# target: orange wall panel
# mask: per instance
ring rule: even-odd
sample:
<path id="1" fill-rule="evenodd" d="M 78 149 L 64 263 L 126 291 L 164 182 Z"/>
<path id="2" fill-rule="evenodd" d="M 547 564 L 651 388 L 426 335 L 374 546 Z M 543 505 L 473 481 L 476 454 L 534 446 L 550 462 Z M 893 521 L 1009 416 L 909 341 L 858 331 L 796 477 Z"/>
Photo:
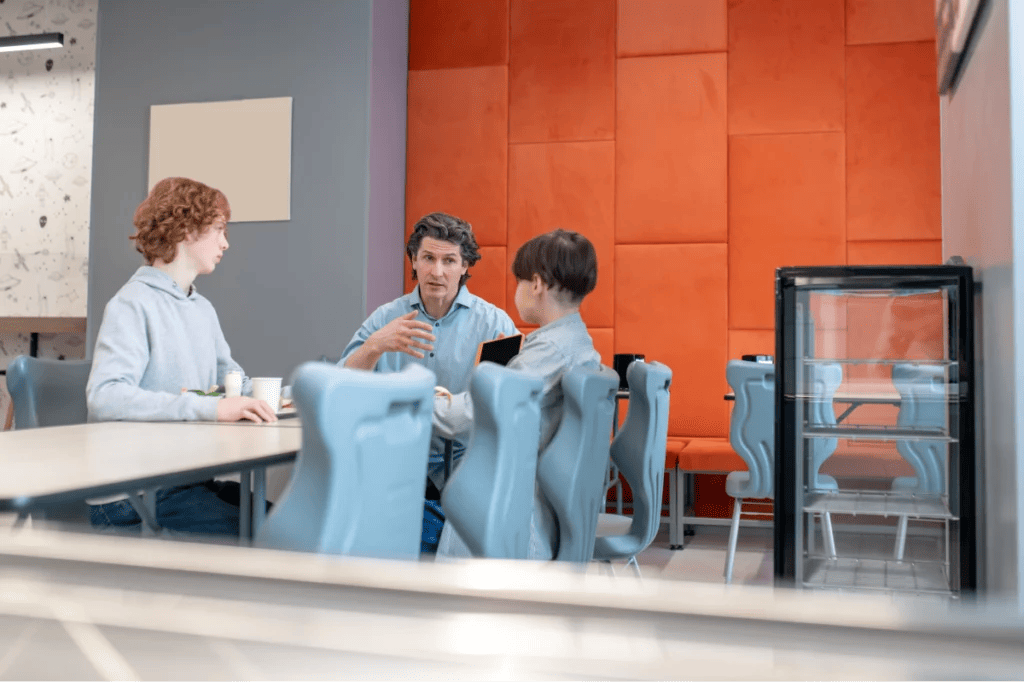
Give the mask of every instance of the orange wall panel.
<path id="1" fill-rule="evenodd" d="M 721 389 L 726 361 L 728 337 L 726 307 L 726 244 L 683 244 L 679 245 L 621 245 L 616 247 L 615 352 L 644 353 L 648 361 L 661 361 L 673 370 L 673 382 L 668 433 L 675 436 L 726 436 L 728 431 L 728 408 Z"/>
<path id="2" fill-rule="evenodd" d="M 472 277 L 467 283 L 469 290 L 476 295 L 512 314 L 510 308 L 514 309 L 514 302 L 510 299 L 506 299 L 506 293 L 504 289 L 506 249 L 502 247 L 480 247 L 481 259 L 471 270 Z"/>
<path id="3" fill-rule="evenodd" d="M 729 3 L 729 134 L 773 133 L 842 130 L 844 121 L 844 0 L 748 0 Z"/>
<path id="4" fill-rule="evenodd" d="M 594 343 L 595 348 L 601 356 L 601 363 L 613 369 L 614 349 L 614 329 L 610 328 L 597 328 L 591 327 L 588 322 L 588 331 Z M 584 318 L 585 323 L 589 321 Z"/>
<path id="5" fill-rule="evenodd" d="M 761 329 L 751 330 L 729 329 L 729 345 L 728 360 L 741 359 L 742 355 L 750 354 L 759 355 L 775 355 L 775 334 L 773 329 Z M 723 378 L 725 370 L 723 367 Z"/>
<path id="6" fill-rule="evenodd" d="M 728 43 L 727 20 L 727 0 L 618 0 L 617 55 L 623 56 L 657 55 L 725 51 Z"/>
<path id="7" fill-rule="evenodd" d="M 417 70 L 502 65 L 508 64 L 509 0 L 475 0 L 471 2 L 453 2 L 449 0 L 409 0 L 409 70 Z"/>
<path id="8" fill-rule="evenodd" d="M 931 0 L 411 0 L 406 225 L 428 211 L 447 210 L 472 222 L 484 255 L 468 287 L 506 310 L 526 333 L 534 329 L 518 320 L 510 264 L 517 247 L 532 236 L 558 226 L 581 231 L 594 241 L 599 260 L 598 286 L 581 311 L 605 365 L 612 366 L 614 352 L 637 352 L 670 365 L 675 373 L 670 424 L 671 447 L 696 437 L 727 439 L 730 403 L 723 400 L 726 362 L 745 353 L 774 354 L 774 270 L 784 265 L 940 263 L 941 259 L 939 137 Z M 876 303 L 820 295 L 812 302 L 819 356 L 849 357 L 879 353 L 897 357 L 933 357 L 942 350 L 933 301 L 899 301 L 881 310 Z M 848 457 L 903 462 L 891 445 L 858 445 Z M 854 365 L 844 373 L 844 384 L 889 379 L 876 365 Z M 886 406 L 859 409 L 850 422 L 894 418 Z M 715 501 L 703 484 L 704 507 Z"/>
<path id="9" fill-rule="evenodd" d="M 942 245 L 941 240 L 932 240 L 928 241 L 887 241 L 849 242 L 847 246 L 847 262 L 851 265 L 877 265 L 910 264 L 933 265 L 942 263 Z"/>
<path id="10" fill-rule="evenodd" d="M 844 218 L 844 137 L 840 132 L 795 135 L 734 136 L 730 141 L 729 296 L 729 327 L 740 329 L 774 329 L 774 270 L 781 266 L 844 264 L 846 253 Z"/>
<path id="11" fill-rule="evenodd" d="M 517 249 L 530 238 L 559 227 L 584 234 L 594 245 L 598 260 L 598 282 L 596 288 L 583 302 L 581 313 L 589 325 L 611 327 L 614 323 L 614 142 L 580 142 L 566 143 L 511 145 L 509 158 L 508 301 L 513 302 L 516 282 L 510 268 Z M 517 313 L 510 312 L 517 323 L 521 323 Z"/>
<path id="12" fill-rule="evenodd" d="M 846 0 L 846 44 L 860 44 L 920 41 L 933 41 L 936 35 L 935 22 L 935 0 Z"/>
<path id="13" fill-rule="evenodd" d="M 512 143 L 576 140 L 610 140 L 614 131 L 615 82 L 615 0 L 513 0 L 511 8 L 511 39 L 509 69 L 509 136 Z"/>
<path id="14" fill-rule="evenodd" d="M 661 57 L 644 57 L 619 60 L 617 90 L 616 157 L 616 239 L 618 243 L 653 243 L 722 242 L 726 241 L 728 200 L 727 190 L 726 57 L 723 53 Z"/>
<path id="15" fill-rule="evenodd" d="M 505 245 L 507 225 L 507 74 L 505 66 L 410 72 L 408 90 L 406 232 L 421 215 L 435 211 L 450 213 L 471 222 L 479 245 Z"/>
<path id="16" fill-rule="evenodd" d="M 939 99 L 936 88 L 936 61 L 933 43 L 905 43 L 884 45 L 851 46 L 847 52 L 847 176 L 848 182 L 847 221 L 850 240 L 941 239 L 941 191 L 939 129 Z"/>

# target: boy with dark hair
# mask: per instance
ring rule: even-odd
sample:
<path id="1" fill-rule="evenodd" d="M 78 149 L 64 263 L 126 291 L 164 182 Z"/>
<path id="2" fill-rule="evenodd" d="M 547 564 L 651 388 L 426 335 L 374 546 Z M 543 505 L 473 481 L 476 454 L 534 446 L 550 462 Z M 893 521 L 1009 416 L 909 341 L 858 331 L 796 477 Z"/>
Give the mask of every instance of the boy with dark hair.
<path id="1" fill-rule="evenodd" d="M 597 284 L 597 255 L 590 241 L 580 233 L 558 229 L 530 239 L 518 249 L 511 269 L 517 280 L 515 303 L 522 319 L 529 324 L 537 324 L 539 328 L 527 336 L 519 353 L 506 366 L 544 377 L 545 384 L 541 402 L 541 450 L 549 443 L 561 421 L 562 407 L 561 377 L 566 370 L 582 365 L 599 366 L 600 358 L 579 312 L 579 305 Z M 472 431 L 472 403 L 468 392 L 453 395 L 446 408 L 435 407 L 435 430 L 446 437 L 463 441 Z"/>
<path id="2" fill-rule="evenodd" d="M 530 239 L 518 249 L 511 268 L 517 281 L 515 304 L 523 321 L 540 327 L 527 336 L 519 353 L 506 366 L 544 378 L 544 386 L 541 397 L 540 452 L 550 443 L 561 421 L 564 399 L 560 380 L 566 371 L 581 366 L 597 368 L 601 361 L 579 312 L 579 305 L 597 284 L 597 259 L 593 244 L 580 233 L 558 229 Z M 467 392 L 454 395 L 445 411 L 435 406 L 435 430 L 448 437 L 467 440 L 473 425 L 472 400 Z M 531 528 L 530 558 L 552 559 L 557 535 L 554 517 L 542 495 L 537 492 Z M 452 529 L 446 524 L 438 549 L 438 555 L 469 556 L 468 549 Z"/>

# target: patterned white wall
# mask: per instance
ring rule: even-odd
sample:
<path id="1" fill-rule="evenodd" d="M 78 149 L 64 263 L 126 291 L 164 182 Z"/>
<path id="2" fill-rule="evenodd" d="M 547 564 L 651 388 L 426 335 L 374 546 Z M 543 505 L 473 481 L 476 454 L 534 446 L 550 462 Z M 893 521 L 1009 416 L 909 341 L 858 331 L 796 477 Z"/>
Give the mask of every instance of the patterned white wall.
<path id="1" fill-rule="evenodd" d="M 65 45 L 62 49 L 0 53 L 0 317 L 82 317 L 86 315 L 97 8 L 98 0 L 0 0 L 0 36 L 50 32 L 63 32 Z M 85 335 L 72 334 L 40 335 L 38 354 L 42 357 L 85 358 Z M 11 358 L 29 352 L 29 334 L 0 334 L 0 365 L 5 367 Z M 4 382 L 0 381 L 0 428 L 4 426 L 9 404 Z"/>
<path id="2" fill-rule="evenodd" d="M 0 53 L 0 316 L 84 317 L 86 313 L 96 42 L 97 0 L 0 0 L 0 36 L 62 31 L 65 47 L 56 49 Z"/>

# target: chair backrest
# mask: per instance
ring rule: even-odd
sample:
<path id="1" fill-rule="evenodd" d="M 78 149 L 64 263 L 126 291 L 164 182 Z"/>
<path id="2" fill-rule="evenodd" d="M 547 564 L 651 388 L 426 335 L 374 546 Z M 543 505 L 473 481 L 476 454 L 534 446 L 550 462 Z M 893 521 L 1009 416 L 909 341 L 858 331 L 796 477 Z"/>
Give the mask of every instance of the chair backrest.
<path id="1" fill-rule="evenodd" d="M 542 494 L 554 511 L 558 526 L 558 546 L 554 556 L 557 560 L 586 563 L 592 560 L 598 520 L 606 492 L 605 480 L 610 449 L 611 431 L 619 379 L 618 374 L 607 366 L 597 368 L 579 367 L 565 373 L 561 380 L 564 397 L 562 418 L 555 436 L 539 457 L 537 477 Z"/>
<path id="2" fill-rule="evenodd" d="M 293 398 L 303 424 L 302 446 L 290 482 L 256 537 L 256 545 L 273 548 L 387 558 L 418 558 L 423 520 L 423 492 L 429 454 L 435 374 L 415 363 L 396 373 L 374 373 L 336 367 L 322 362 L 306 362 L 292 376 Z"/>
<path id="3" fill-rule="evenodd" d="M 833 398 L 842 380 L 842 366 L 837 363 L 821 363 L 810 365 L 806 368 L 809 376 L 808 424 L 819 426 L 831 426 L 836 424 L 836 418 Z M 838 487 L 834 478 L 819 473 L 820 467 L 836 450 L 838 442 L 837 438 L 810 438 L 808 444 L 812 451 L 809 463 L 811 469 L 806 476 L 810 487 L 816 489 L 834 489 Z M 771 409 L 774 414 L 774 394 Z"/>
<path id="4" fill-rule="evenodd" d="M 947 402 L 944 368 L 940 366 L 900 363 L 893 366 L 891 379 L 901 398 L 896 426 L 908 428 L 926 428 L 939 430 L 946 426 Z M 933 494 L 946 492 L 946 446 L 944 442 L 902 439 L 897 441 L 897 450 L 914 468 L 917 480 L 916 492 Z"/>
<path id="5" fill-rule="evenodd" d="M 86 387 L 92 361 L 84 360 L 71 361 L 39 358 L 21 355 L 15 358 L 8 365 L 6 383 L 14 407 L 15 429 L 86 423 L 88 417 Z"/>
<path id="6" fill-rule="evenodd" d="M 442 501 L 447 523 L 451 523 L 475 557 L 525 559 L 529 553 L 531 516 L 533 510 L 540 431 L 540 397 L 543 387 L 543 379 L 489 362 L 483 362 L 474 369 L 470 387 L 474 410 L 474 431 L 462 460 L 444 487 Z"/>
<path id="7" fill-rule="evenodd" d="M 611 445 L 611 457 L 625 479 L 632 493 L 633 515 L 628 533 L 624 535 L 598 537 L 595 543 L 594 558 L 627 557 L 636 555 L 652 542 L 660 527 L 669 409 L 669 392 L 672 375 L 672 370 L 662 363 L 637 361 L 630 364 L 627 373 L 630 395 L 627 413 L 624 423 Z"/>
<path id="8" fill-rule="evenodd" d="M 775 364 L 733 360 L 727 363 L 727 380 L 735 396 L 730 425 L 730 444 L 747 464 L 749 476 L 742 498 L 773 498 L 774 485 L 775 384 Z"/>

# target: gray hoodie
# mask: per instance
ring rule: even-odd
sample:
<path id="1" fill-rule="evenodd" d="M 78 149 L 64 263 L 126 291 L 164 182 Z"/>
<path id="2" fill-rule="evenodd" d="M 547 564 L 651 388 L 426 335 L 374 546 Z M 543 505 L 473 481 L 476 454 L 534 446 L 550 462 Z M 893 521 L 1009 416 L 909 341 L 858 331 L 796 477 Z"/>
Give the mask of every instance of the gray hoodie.
<path id="1" fill-rule="evenodd" d="M 182 392 L 182 388 L 206 391 L 213 385 L 222 385 L 227 372 L 242 369 L 233 359 L 212 304 L 193 287 L 186 295 L 168 274 L 152 266 L 142 266 L 107 304 L 96 343 L 87 390 L 89 422 L 122 420 L 143 421 L 216 420 L 217 398 Z M 243 374 L 243 395 L 251 395 L 251 380 Z"/>

